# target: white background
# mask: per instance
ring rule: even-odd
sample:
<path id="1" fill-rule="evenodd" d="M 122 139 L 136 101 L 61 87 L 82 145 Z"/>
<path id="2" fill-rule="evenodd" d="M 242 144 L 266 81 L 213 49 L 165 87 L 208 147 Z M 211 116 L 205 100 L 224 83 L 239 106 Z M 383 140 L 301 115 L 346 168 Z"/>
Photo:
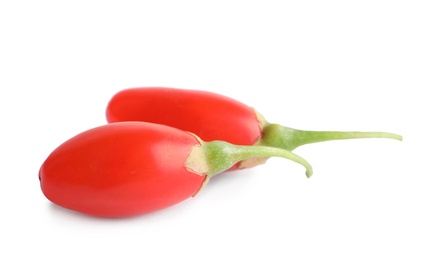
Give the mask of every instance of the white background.
<path id="1" fill-rule="evenodd" d="M 434 129 L 432 125 L 434 70 L 434 9 L 431 1 L 152 1 L 1 1 L 0 6 L 0 151 L 1 259 L 21 259 L 29 255 L 46 259 L 214 259 L 394 259 L 434 259 L 434 173 L 432 161 Z M 306 180 L 303 168 L 289 161 L 274 158 L 256 168 L 219 175 L 196 197 L 163 211 L 127 219 L 99 219 L 75 213 L 53 205 L 42 194 L 37 176 L 39 168 L 49 153 L 61 143 L 80 132 L 105 123 L 105 106 L 114 93 L 125 87 L 156 86 L 209 90 L 235 98 L 257 109 L 270 121 L 301 129 L 322 130 L 390 131 L 404 135 L 404 142 L 382 139 L 372 139 L 329 142 L 302 147 L 295 151 L 313 164 L 314 176 Z"/>

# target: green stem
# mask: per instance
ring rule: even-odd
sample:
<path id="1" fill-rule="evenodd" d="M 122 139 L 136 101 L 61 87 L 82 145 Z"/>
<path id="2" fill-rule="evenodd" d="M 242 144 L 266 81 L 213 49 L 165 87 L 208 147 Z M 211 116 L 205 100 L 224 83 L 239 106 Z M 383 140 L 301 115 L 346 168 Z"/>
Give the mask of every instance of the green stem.
<path id="1" fill-rule="evenodd" d="M 300 146 L 307 144 L 327 141 L 338 140 L 364 138 L 385 138 L 398 140 L 402 141 L 402 136 L 396 134 L 384 132 L 360 132 L 356 131 L 352 132 L 332 131 L 312 131 L 300 130 L 283 126 L 276 124 L 263 124 L 263 137 L 258 141 L 257 145 L 262 145 L 276 147 L 291 151 Z"/>
<path id="2" fill-rule="evenodd" d="M 312 167 L 305 159 L 289 151 L 275 147 L 259 146 L 240 146 L 221 141 L 213 141 L 211 142 L 201 142 L 201 145 L 195 146 L 190 153 L 185 163 L 185 167 L 192 172 L 201 175 L 207 175 L 208 179 L 230 168 L 238 162 L 251 158 L 260 157 L 279 157 L 291 160 L 300 164 L 306 168 L 306 176 L 309 177 L 312 175 Z"/>

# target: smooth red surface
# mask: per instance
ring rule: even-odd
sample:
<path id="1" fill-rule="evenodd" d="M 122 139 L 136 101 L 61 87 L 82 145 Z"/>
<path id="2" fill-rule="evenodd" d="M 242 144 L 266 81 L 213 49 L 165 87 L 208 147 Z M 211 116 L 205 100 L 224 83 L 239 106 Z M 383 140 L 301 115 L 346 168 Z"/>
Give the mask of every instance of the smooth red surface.
<path id="1" fill-rule="evenodd" d="M 140 88 L 132 88 L 123 90 L 115 94 L 108 104 L 106 111 L 106 117 L 108 122 L 130 121 L 143 121 L 167 125 L 197 134 L 203 141 L 221 140 L 240 145 L 253 145 L 261 136 L 261 129 L 254 110 L 250 107 L 234 99 L 214 93 L 204 91 L 180 89 L 160 87 L 144 87 Z"/>
<path id="2" fill-rule="evenodd" d="M 190 197 L 198 191 L 205 178 L 184 169 L 184 163 L 192 147 L 198 144 L 197 139 L 189 133 L 171 127 L 141 122 L 125 122 L 105 125 L 84 132 L 72 138 L 61 145 L 50 154 L 40 169 L 41 188 L 46 197 L 54 203 L 64 207 L 92 215 L 108 217 L 115 217 L 130 216 L 155 211 L 173 205 Z"/>

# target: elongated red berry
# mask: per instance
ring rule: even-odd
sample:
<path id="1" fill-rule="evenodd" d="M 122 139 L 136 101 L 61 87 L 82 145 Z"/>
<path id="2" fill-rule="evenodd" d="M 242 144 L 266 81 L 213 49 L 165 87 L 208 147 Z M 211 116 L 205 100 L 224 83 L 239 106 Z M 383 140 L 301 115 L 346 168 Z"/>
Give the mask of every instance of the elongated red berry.
<path id="1" fill-rule="evenodd" d="M 162 209 L 176 204 L 196 194 L 212 176 L 226 170 L 239 161 L 249 158 L 277 156 L 295 161 L 305 167 L 307 176 L 312 175 L 312 169 L 304 159 L 286 150 L 270 147 L 236 146 L 222 141 L 205 142 L 191 133 L 163 125 L 141 122 L 121 122 L 100 126 L 83 132 L 66 141 L 54 150 L 43 163 L 38 174 L 44 195 L 52 202 L 63 207 L 91 215 L 106 217 L 122 217 L 142 214 Z"/>
<path id="2" fill-rule="evenodd" d="M 252 108 L 234 99 L 215 93 L 205 91 L 181 89 L 162 87 L 142 87 L 125 89 L 115 94 L 108 103 L 106 110 L 106 117 L 108 122 L 132 121 L 141 121 L 162 124 L 174 127 L 197 134 L 205 141 L 221 140 L 240 145 L 259 145 L 277 147 L 291 151 L 300 146 L 311 143 L 333 140 L 361 138 L 387 138 L 402 140 L 401 136 L 396 134 L 383 132 L 368 132 L 310 131 L 300 130 L 267 122 L 263 116 Z M 250 166 L 251 162 L 245 161 L 238 167 L 245 167 Z"/>

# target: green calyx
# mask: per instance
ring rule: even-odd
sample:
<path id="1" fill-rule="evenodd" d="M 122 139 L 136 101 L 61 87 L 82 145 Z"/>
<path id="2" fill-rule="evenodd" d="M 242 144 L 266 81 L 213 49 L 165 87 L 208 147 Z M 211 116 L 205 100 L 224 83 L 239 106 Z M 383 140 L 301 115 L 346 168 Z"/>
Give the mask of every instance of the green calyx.
<path id="1" fill-rule="evenodd" d="M 312 175 L 312 167 L 305 159 L 287 150 L 274 147 L 262 146 L 243 146 L 235 145 L 222 141 L 218 141 L 204 142 L 200 140 L 200 145 L 193 147 L 184 165 L 189 171 L 202 176 L 206 174 L 206 178 L 202 187 L 207 183 L 210 178 L 222 172 L 227 170 L 237 163 L 247 159 L 258 158 L 281 157 L 298 163 L 305 167 L 306 171 L 306 176 L 309 177 Z M 261 164 L 259 159 L 257 164 Z"/>
<path id="2" fill-rule="evenodd" d="M 387 138 L 402 141 L 402 136 L 393 133 L 383 132 L 370 132 L 350 131 L 346 132 L 342 131 L 312 131 L 300 130 L 276 124 L 269 124 L 262 116 L 258 114 L 258 118 L 261 123 L 262 129 L 262 136 L 255 145 L 277 147 L 291 151 L 300 146 L 307 144 L 329 141 L 336 140 L 354 139 L 363 138 Z"/>

